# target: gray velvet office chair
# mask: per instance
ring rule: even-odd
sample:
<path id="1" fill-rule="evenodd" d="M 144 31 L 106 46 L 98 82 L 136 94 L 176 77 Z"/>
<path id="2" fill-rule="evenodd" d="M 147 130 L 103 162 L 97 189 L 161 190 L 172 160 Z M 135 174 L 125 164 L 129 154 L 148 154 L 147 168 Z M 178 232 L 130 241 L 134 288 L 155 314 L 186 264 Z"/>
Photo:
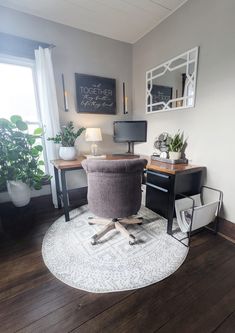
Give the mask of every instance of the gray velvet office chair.
<path id="1" fill-rule="evenodd" d="M 87 174 L 88 182 L 88 205 L 91 212 L 98 217 L 92 219 L 90 223 L 105 225 L 103 229 L 92 237 L 91 242 L 94 246 L 99 239 L 108 232 L 113 229 L 120 231 L 122 235 L 129 239 L 130 246 L 135 243 L 135 237 L 126 230 L 123 224 L 139 224 L 142 222 L 141 218 L 131 217 L 139 211 L 141 204 L 141 187 L 143 170 L 148 162 L 144 159 L 107 160 L 101 160 L 89 159 L 83 161 L 82 165 Z"/>

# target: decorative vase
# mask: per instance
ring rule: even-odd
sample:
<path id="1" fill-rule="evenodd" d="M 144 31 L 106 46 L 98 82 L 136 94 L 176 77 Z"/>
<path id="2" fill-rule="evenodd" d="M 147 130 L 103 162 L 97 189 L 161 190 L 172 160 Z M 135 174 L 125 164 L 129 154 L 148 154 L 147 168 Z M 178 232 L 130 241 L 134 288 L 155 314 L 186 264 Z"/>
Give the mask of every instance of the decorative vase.
<path id="1" fill-rule="evenodd" d="M 30 201 L 31 195 L 31 191 L 28 185 L 24 183 L 21 181 L 7 181 L 7 187 L 8 193 L 13 203 L 16 207 L 22 207 L 27 205 Z"/>
<path id="2" fill-rule="evenodd" d="M 76 151 L 75 147 L 60 147 L 59 150 L 59 155 L 61 159 L 66 160 L 75 160 L 76 158 Z"/>
<path id="3" fill-rule="evenodd" d="M 181 158 L 181 152 L 177 152 L 169 151 L 169 158 L 173 160 L 177 160 Z"/>

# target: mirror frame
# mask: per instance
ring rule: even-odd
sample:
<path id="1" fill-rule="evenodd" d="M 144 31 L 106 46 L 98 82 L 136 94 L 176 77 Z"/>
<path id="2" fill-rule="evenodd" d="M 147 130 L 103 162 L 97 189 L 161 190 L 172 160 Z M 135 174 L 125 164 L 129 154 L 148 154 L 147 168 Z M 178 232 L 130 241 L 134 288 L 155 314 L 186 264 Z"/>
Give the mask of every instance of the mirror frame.
<path id="1" fill-rule="evenodd" d="M 195 106 L 196 92 L 197 76 L 198 58 L 199 48 L 198 46 L 185 52 L 151 69 L 146 72 L 146 114 L 159 113 L 157 112 L 173 111 L 183 109 L 194 108 Z M 163 102 L 152 103 L 148 104 L 148 99 L 152 100 L 151 92 L 153 84 L 153 80 L 158 77 L 162 76 L 168 71 L 172 72 L 177 69 L 186 65 L 186 75 L 190 83 L 194 82 L 193 83 L 193 94 L 185 97 L 184 96 L 172 99 L 170 99 L 167 103 Z M 192 105 L 189 106 L 185 105 L 177 107 L 172 107 L 174 108 L 169 107 L 170 103 L 176 102 L 178 101 L 183 102 L 188 99 L 193 97 Z M 186 61 L 182 63 L 171 68 L 171 64 L 178 59 L 186 56 Z M 189 65 L 194 62 L 194 71 L 190 78 L 189 71 Z M 163 108 L 159 110 L 153 110 L 153 106 L 157 105 L 163 105 Z M 163 69 L 161 72 L 155 75 L 153 75 L 154 72 L 162 67 Z M 195 58 L 191 60 L 189 55 L 195 51 Z M 147 110 L 150 108 L 150 111 Z"/>

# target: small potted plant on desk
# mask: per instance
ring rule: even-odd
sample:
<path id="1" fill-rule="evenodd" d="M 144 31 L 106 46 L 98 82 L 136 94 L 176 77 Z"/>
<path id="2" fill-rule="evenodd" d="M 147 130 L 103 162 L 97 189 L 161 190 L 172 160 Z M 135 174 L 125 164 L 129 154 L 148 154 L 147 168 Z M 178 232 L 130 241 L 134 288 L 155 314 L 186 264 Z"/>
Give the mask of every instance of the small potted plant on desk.
<path id="1" fill-rule="evenodd" d="M 182 156 L 182 152 L 185 148 L 186 144 L 186 140 L 184 140 L 184 132 L 180 133 L 180 131 L 178 131 L 174 136 L 170 137 L 169 144 L 169 148 L 168 152 L 169 154 L 169 158 L 173 160 L 177 160 L 181 158 Z"/>
<path id="2" fill-rule="evenodd" d="M 50 177 L 45 175 L 43 168 L 44 163 L 41 159 L 41 155 L 43 149 L 42 145 L 38 143 L 38 139 L 40 139 L 42 134 L 42 129 L 40 128 L 35 129 L 33 134 L 28 134 L 28 126 L 26 122 L 24 122 L 20 116 L 14 115 L 9 120 L 2 118 L 0 120 L 0 188 L 3 189 L 7 187 L 8 192 L 13 204 L 17 207 L 24 207 L 30 202 L 31 194 L 31 187 L 38 190 L 41 189 L 43 180 Z"/>
<path id="3" fill-rule="evenodd" d="M 84 127 L 81 128 L 76 131 L 74 130 L 74 126 L 72 121 L 62 128 L 62 131 L 58 133 L 55 137 L 48 138 L 49 141 L 53 141 L 55 144 L 59 144 L 63 145 L 59 148 L 59 155 L 61 159 L 66 160 L 72 160 L 76 159 L 76 150 L 74 146 L 76 140 L 82 133 L 85 129 Z"/>

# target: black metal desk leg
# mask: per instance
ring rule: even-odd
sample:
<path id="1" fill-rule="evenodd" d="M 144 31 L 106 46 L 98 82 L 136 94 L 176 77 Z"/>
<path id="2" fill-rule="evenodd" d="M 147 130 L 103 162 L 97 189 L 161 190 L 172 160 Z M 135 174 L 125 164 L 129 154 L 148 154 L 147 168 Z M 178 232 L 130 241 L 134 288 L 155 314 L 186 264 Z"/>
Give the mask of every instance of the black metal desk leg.
<path id="1" fill-rule="evenodd" d="M 62 187 L 63 203 L 64 207 L 65 219 L 66 222 L 70 220 L 69 213 L 69 209 L 67 193 L 66 180 L 65 175 L 65 171 L 63 170 L 61 170 L 61 179 Z"/>
<path id="2" fill-rule="evenodd" d="M 168 217 L 167 228 L 167 233 L 170 235 L 172 235 L 172 231 L 173 221 L 173 217 Z"/>
<path id="3" fill-rule="evenodd" d="M 55 180 L 56 190 L 57 198 L 58 208 L 61 209 L 62 205 L 61 206 L 60 190 L 59 177 L 58 170 L 55 166 L 54 168 L 54 172 Z"/>
<path id="4" fill-rule="evenodd" d="M 171 192 L 169 198 L 168 215 L 167 232 L 170 235 L 172 235 L 173 220 L 174 216 L 174 211 L 175 197 L 174 193 Z"/>

